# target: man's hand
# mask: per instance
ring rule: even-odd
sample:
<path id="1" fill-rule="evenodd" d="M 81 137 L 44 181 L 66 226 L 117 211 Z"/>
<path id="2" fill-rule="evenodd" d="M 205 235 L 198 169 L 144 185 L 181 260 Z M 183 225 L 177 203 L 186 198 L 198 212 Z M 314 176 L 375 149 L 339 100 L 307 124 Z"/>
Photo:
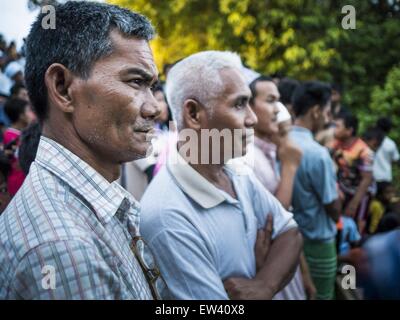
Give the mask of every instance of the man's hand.
<path id="1" fill-rule="evenodd" d="M 358 206 L 358 204 L 354 199 L 350 201 L 345 208 L 344 213 L 347 216 L 354 218 L 357 212 Z"/>
<path id="2" fill-rule="evenodd" d="M 266 223 L 264 229 L 262 229 L 258 230 L 255 246 L 256 268 L 257 273 L 258 271 L 263 265 L 265 261 L 268 254 L 269 249 L 272 242 L 273 223 L 273 219 L 272 214 L 268 214 Z"/>
<path id="3" fill-rule="evenodd" d="M 314 300 L 316 299 L 317 291 L 315 286 L 311 278 L 311 277 L 303 275 L 303 283 L 306 295 L 308 300 Z"/>
<path id="4" fill-rule="evenodd" d="M 261 281 L 253 279 L 239 278 L 230 278 L 224 281 L 225 290 L 226 290 L 230 299 L 235 300 L 271 300 L 273 297 L 273 291 L 269 290 L 265 283 Z"/>
<path id="5" fill-rule="evenodd" d="M 287 138 L 283 139 L 285 140 L 281 140 L 279 145 L 278 146 L 277 155 L 283 166 L 286 165 L 291 165 L 297 168 L 300 164 L 302 157 L 302 151 Z"/>

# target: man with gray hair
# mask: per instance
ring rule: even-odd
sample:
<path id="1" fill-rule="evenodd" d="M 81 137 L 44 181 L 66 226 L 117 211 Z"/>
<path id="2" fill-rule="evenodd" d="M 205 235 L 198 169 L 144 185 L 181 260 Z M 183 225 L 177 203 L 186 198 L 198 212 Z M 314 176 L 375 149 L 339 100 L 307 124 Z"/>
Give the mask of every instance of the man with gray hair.
<path id="1" fill-rule="evenodd" d="M 157 72 L 148 42 L 154 34 L 153 27 L 145 17 L 118 7 L 100 3 L 71 1 L 56 7 L 57 29 L 43 29 L 41 25 L 44 14 L 40 14 L 33 25 L 27 40 L 26 82 L 29 94 L 42 128 L 42 135 L 35 160 L 23 185 L 0 218 L 0 299 L 156 299 L 161 282 L 150 255 L 145 254 L 139 231 L 140 208 L 134 198 L 114 181 L 120 176 L 120 164 L 144 157 L 149 146 L 148 133 L 152 130 L 155 118 L 159 113 L 158 105 L 150 89 L 157 79 Z"/>
<path id="2" fill-rule="evenodd" d="M 236 54 L 228 52 L 208 51 L 192 55 L 176 64 L 169 72 L 166 87 L 167 98 L 180 132 L 178 144 L 170 153 L 167 163 L 150 184 L 141 201 L 142 211 L 141 230 L 156 256 L 161 271 L 173 296 L 178 299 L 270 299 L 290 281 L 297 265 L 302 244 L 302 240 L 292 216 L 260 183 L 250 171 L 242 170 L 241 174 L 226 163 L 231 159 L 245 154 L 248 142 L 257 119 L 249 105 L 250 91 L 241 72 L 241 60 Z M 270 243 L 271 232 L 274 240 Z M 224 144 L 219 143 L 222 137 Z M 210 137 L 213 143 L 209 144 Z"/>

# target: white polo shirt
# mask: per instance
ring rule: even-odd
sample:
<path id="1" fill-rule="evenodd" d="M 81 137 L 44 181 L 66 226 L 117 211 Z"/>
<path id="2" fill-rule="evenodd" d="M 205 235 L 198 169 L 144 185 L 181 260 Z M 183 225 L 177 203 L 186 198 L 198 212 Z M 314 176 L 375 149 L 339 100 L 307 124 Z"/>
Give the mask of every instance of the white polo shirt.
<path id="1" fill-rule="evenodd" d="M 229 277 L 238 277 L 253 278 L 256 273 L 254 246 L 258 229 L 264 227 L 268 213 L 273 214 L 273 238 L 282 233 L 297 226 L 291 213 L 285 210 L 277 199 L 265 189 L 249 170 L 241 176 L 227 166 L 225 170 L 232 182 L 239 199 L 235 199 L 225 192 L 217 188 L 197 172 L 179 156 L 180 162 L 173 164 L 169 160 L 167 164 L 153 180 L 146 191 L 141 201 L 142 212 L 140 230 L 156 257 L 157 262 L 173 296 L 178 299 L 229 299 L 222 282 Z"/>

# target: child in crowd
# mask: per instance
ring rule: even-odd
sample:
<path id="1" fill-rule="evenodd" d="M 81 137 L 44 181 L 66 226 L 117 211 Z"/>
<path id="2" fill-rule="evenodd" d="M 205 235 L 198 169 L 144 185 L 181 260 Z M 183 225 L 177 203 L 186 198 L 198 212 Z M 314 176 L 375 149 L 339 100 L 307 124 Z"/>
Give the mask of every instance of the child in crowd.
<path id="1" fill-rule="evenodd" d="M 378 226 L 388 207 L 395 199 L 396 195 L 395 194 L 395 189 L 393 185 L 389 182 L 380 182 L 378 185 L 378 190 L 375 198 L 371 202 L 369 208 L 368 234 L 374 234 L 377 230 Z"/>
<path id="2" fill-rule="evenodd" d="M 25 175 L 19 165 L 18 158 L 18 149 L 20 142 L 21 131 L 31 123 L 33 119 L 29 106 L 29 102 L 21 99 L 14 98 L 9 100 L 4 106 L 4 110 L 11 122 L 11 126 L 4 131 L 3 140 L 4 149 L 13 151 L 10 157 L 11 170 L 7 180 L 7 187 L 8 191 L 11 196 L 15 195 L 25 179 Z"/>

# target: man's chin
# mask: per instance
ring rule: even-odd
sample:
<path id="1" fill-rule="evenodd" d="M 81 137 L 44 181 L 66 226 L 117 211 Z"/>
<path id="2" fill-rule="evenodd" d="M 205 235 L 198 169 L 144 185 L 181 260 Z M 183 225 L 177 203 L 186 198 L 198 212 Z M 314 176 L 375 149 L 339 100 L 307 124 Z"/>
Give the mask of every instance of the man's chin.
<path id="1" fill-rule="evenodd" d="M 136 145 L 135 148 L 131 148 L 128 152 L 125 153 L 124 161 L 122 162 L 131 162 L 137 160 L 138 160 L 149 157 L 151 154 L 152 156 L 153 147 L 151 143 L 145 143 L 147 144 L 142 144 L 140 148 L 136 148 L 138 147 Z"/>

